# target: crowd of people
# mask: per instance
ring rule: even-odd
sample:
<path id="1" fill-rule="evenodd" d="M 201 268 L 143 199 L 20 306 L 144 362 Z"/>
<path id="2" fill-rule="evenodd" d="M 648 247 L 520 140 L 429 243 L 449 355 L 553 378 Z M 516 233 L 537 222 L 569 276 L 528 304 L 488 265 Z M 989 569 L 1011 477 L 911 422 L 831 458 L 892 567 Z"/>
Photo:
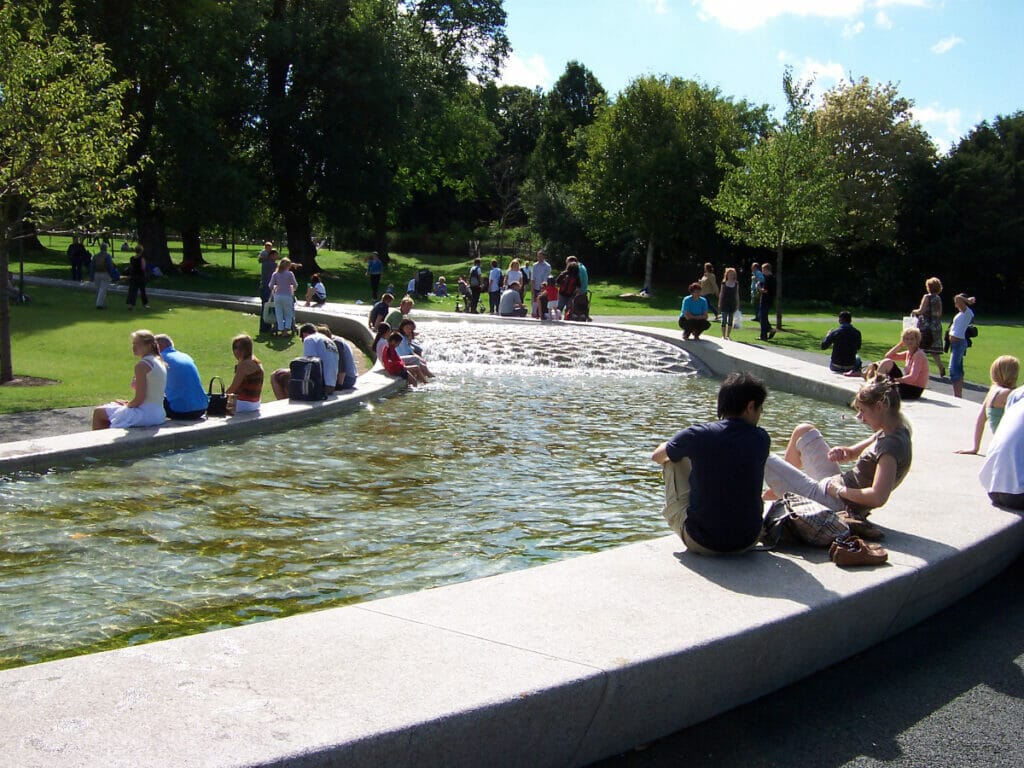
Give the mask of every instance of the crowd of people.
<path id="1" fill-rule="evenodd" d="M 483 314 L 482 298 L 486 293 L 488 301 L 488 314 L 504 317 L 530 317 L 541 320 L 566 318 L 584 320 L 589 319 L 589 274 L 586 267 L 577 256 L 568 256 L 564 269 L 556 274 L 542 249 L 537 252 L 534 264 L 515 258 L 510 260 L 507 270 L 503 271 L 498 259 L 491 259 L 486 272 L 479 256 L 475 257 L 468 274 L 458 276 L 458 293 L 468 314 Z"/>
<path id="2" fill-rule="evenodd" d="M 704 263 L 703 272 L 699 278 L 688 286 L 688 295 L 683 299 L 678 322 L 683 332 L 683 339 L 699 340 L 701 334 L 711 328 L 710 314 L 714 313 L 714 321 L 720 323 L 722 339 L 729 340 L 742 315 L 740 306 L 738 273 L 736 267 L 725 268 L 720 282 L 716 276 L 713 263 Z M 767 341 L 775 337 L 770 318 L 776 295 L 776 280 L 770 263 L 756 263 L 751 264 L 750 298 L 754 320 L 760 324 L 760 340 Z"/>

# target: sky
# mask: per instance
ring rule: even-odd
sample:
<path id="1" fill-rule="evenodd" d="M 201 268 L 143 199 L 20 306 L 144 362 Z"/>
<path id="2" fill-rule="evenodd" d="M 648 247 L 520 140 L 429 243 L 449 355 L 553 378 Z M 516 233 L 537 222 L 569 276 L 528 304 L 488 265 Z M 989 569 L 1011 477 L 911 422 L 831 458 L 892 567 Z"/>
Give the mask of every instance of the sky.
<path id="1" fill-rule="evenodd" d="M 981 121 L 1024 110 L 1024 0 L 503 0 L 512 52 L 502 70 L 501 83 L 549 89 L 571 60 L 578 60 L 593 72 L 609 93 L 614 96 L 640 75 L 667 75 L 696 80 L 719 89 L 724 96 L 772 105 L 776 119 L 786 111 L 781 82 L 785 65 L 791 65 L 798 80 L 814 79 L 818 94 L 845 79 L 866 77 L 873 83 L 893 82 L 900 95 L 914 102 L 913 114 L 943 153 Z"/>

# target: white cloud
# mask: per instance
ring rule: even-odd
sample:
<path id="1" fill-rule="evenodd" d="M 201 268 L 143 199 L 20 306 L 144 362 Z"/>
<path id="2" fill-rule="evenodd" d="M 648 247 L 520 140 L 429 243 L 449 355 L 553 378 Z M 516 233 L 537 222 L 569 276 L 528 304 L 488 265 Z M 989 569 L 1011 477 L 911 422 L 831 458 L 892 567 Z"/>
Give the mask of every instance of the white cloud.
<path id="1" fill-rule="evenodd" d="M 942 54 L 946 53 L 959 44 L 963 42 L 963 39 L 954 35 L 942 39 L 933 45 L 930 50 L 934 53 L 938 54 Z"/>
<path id="2" fill-rule="evenodd" d="M 640 0 L 641 3 L 651 7 L 655 14 L 660 15 L 666 15 L 669 11 L 667 0 Z"/>
<path id="3" fill-rule="evenodd" d="M 536 54 L 524 59 L 513 51 L 505 61 L 498 82 L 502 85 L 518 85 L 533 88 L 539 86 L 546 89 L 551 85 L 554 79 L 549 70 L 542 55 Z"/>
<path id="4" fill-rule="evenodd" d="M 842 30 L 842 36 L 845 38 L 851 38 L 861 33 L 865 28 L 865 23 L 862 21 L 847 23 Z"/>
<path id="5" fill-rule="evenodd" d="M 786 15 L 832 19 L 857 19 L 869 9 L 899 6 L 929 7 L 931 0 L 690 0 L 698 8 L 698 16 L 703 20 L 714 20 L 725 27 L 741 31 L 748 31 L 763 25 L 769 20 Z M 888 16 L 880 9 L 875 21 L 884 27 L 883 21 L 891 26 Z M 649 0 L 656 3 L 660 0 Z"/>
<path id="6" fill-rule="evenodd" d="M 875 22 L 877 26 L 883 29 L 892 29 L 893 23 L 887 14 L 883 11 L 878 11 L 875 17 Z"/>
<path id="7" fill-rule="evenodd" d="M 933 106 L 919 107 L 914 106 L 911 111 L 912 116 L 925 128 L 936 144 L 942 151 L 948 151 L 962 136 L 964 132 L 962 125 L 962 115 L 960 110 L 956 108 L 943 110 Z"/>
<path id="8" fill-rule="evenodd" d="M 807 57 L 795 69 L 795 76 L 798 81 L 805 82 L 813 78 L 815 83 L 811 91 L 816 98 L 820 98 L 821 94 L 832 87 L 845 78 L 845 70 L 842 65 L 833 61 L 823 62 Z"/>

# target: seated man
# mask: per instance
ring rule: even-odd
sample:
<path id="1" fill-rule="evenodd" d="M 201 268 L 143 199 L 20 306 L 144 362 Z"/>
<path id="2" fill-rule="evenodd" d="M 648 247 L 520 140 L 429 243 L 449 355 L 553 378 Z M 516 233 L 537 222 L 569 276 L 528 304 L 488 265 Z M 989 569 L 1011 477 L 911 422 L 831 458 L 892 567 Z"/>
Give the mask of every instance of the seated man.
<path id="1" fill-rule="evenodd" d="M 520 282 L 511 282 L 501 295 L 498 308 L 499 315 L 503 317 L 525 317 L 527 313 L 527 309 L 522 302 L 522 296 L 519 289 L 520 287 Z"/>
<path id="2" fill-rule="evenodd" d="M 767 394 L 764 383 L 747 373 L 733 373 L 726 378 L 718 393 L 718 421 L 687 427 L 654 451 L 652 460 L 662 465 L 666 489 L 666 503 L 663 513 L 670 526 L 681 538 L 690 552 L 707 555 L 739 553 L 749 550 L 757 544 L 763 524 L 762 490 L 765 464 L 769 454 L 770 438 L 765 430 L 757 426 Z"/>
<path id="3" fill-rule="evenodd" d="M 175 349 L 171 337 L 160 333 L 155 338 L 161 356 L 167 369 L 165 392 L 163 403 L 165 412 L 168 418 L 178 420 L 198 420 L 205 416 L 209 398 L 204 388 L 198 371 L 193 359 L 188 355 Z"/>
<path id="4" fill-rule="evenodd" d="M 1015 389 L 1008 395 L 1003 415 L 988 450 L 988 454 L 980 474 L 980 478 L 993 503 L 999 506 L 1024 511 L 1024 386 Z"/>
<path id="5" fill-rule="evenodd" d="M 402 299 L 397 309 L 392 308 L 386 316 L 384 321 L 393 329 L 397 330 L 403 319 L 407 318 L 414 306 L 414 302 L 410 295 L 406 295 Z"/>
<path id="6" fill-rule="evenodd" d="M 303 342 L 303 357 L 318 357 L 321 361 L 325 395 L 329 395 L 334 392 L 337 386 L 339 367 L 339 351 L 333 339 L 319 332 L 312 323 L 304 323 L 299 330 L 299 335 Z M 277 399 L 286 399 L 289 395 L 289 384 L 291 377 L 290 368 L 282 368 L 274 371 L 271 376 L 271 385 Z"/>
<path id="7" fill-rule="evenodd" d="M 829 367 L 831 371 L 839 373 L 860 372 L 862 365 L 861 357 L 857 356 L 862 343 L 861 332 L 852 325 L 852 314 L 848 311 L 841 311 L 838 316 L 839 327 L 831 330 L 821 343 L 821 349 L 825 350 L 832 347 Z"/>
<path id="8" fill-rule="evenodd" d="M 699 283 L 695 282 L 689 286 L 690 295 L 683 299 L 678 323 L 683 332 L 683 340 L 687 339 L 692 335 L 695 340 L 699 340 L 700 334 L 707 330 L 711 325 L 707 318 L 709 307 L 708 300 L 701 296 L 701 288 Z"/>
<path id="9" fill-rule="evenodd" d="M 391 305 L 394 299 L 394 295 L 387 291 L 381 298 L 381 300 L 374 304 L 369 315 L 368 324 L 371 332 L 376 332 L 379 323 L 384 322 L 391 309 Z"/>
<path id="10" fill-rule="evenodd" d="M 327 325 L 322 325 L 317 327 L 318 332 L 330 338 L 335 344 L 339 354 L 338 373 L 336 391 L 354 389 L 357 378 L 357 370 L 355 361 L 352 351 L 343 338 L 334 336 Z"/>

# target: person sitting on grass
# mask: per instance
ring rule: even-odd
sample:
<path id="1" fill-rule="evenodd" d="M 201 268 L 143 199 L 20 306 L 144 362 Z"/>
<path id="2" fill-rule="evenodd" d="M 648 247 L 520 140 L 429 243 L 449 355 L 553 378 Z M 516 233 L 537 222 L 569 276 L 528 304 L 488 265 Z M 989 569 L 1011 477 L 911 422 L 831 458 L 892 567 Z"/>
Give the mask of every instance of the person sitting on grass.
<path id="1" fill-rule="evenodd" d="M 386 372 L 390 375 L 405 379 L 412 386 L 426 383 L 426 377 L 418 366 L 406 365 L 397 351 L 398 346 L 402 340 L 402 335 L 395 330 L 388 338 L 388 343 L 382 353 L 382 362 Z"/>
<path id="2" fill-rule="evenodd" d="M 906 328 L 901 335 L 901 341 L 886 353 L 886 358 L 874 366 L 870 366 L 866 377 L 871 378 L 875 375 L 885 376 L 896 383 L 902 400 L 912 400 L 920 398 L 929 382 L 929 367 L 927 357 L 920 347 L 921 333 L 918 328 Z M 903 370 L 896 364 L 897 360 L 905 364 Z"/>
<path id="3" fill-rule="evenodd" d="M 726 378 L 719 390 L 717 408 L 719 421 L 690 426 L 657 447 L 650 458 L 663 467 L 666 500 L 663 514 L 670 526 L 681 538 L 690 552 L 707 555 L 741 553 L 751 549 L 758 543 L 763 523 L 762 491 L 765 463 L 769 455 L 770 438 L 767 432 L 758 426 L 767 394 L 764 383 L 747 373 L 733 373 Z"/>
<path id="4" fill-rule="evenodd" d="M 829 332 L 821 343 L 821 350 L 832 348 L 829 366 L 831 371 L 839 373 L 860 373 L 862 366 L 862 361 L 858 354 L 862 344 L 861 332 L 852 325 L 852 316 L 850 312 L 844 310 L 839 313 L 838 318 L 839 326 Z"/>
<path id="5" fill-rule="evenodd" d="M 709 328 L 711 324 L 708 320 L 709 305 L 707 300 L 701 294 L 701 287 L 699 283 L 695 282 L 689 286 L 690 295 L 683 299 L 680 312 L 679 325 L 683 332 L 684 341 L 692 336 L 694 340 L 699 340 L 701 334 Z"/>

